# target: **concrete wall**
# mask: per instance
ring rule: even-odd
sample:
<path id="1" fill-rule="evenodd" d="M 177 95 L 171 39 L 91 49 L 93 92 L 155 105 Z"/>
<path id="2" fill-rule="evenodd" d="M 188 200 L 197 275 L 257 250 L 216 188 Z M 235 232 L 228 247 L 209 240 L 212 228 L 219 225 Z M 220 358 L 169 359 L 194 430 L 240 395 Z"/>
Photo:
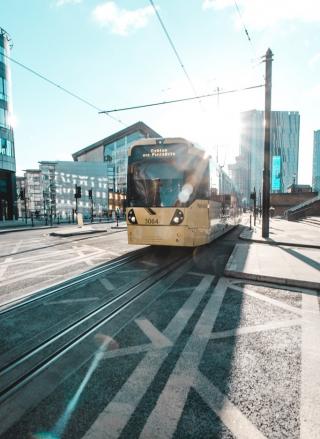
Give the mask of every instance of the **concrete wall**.
<path id="1" fill-rule="evenodd" d="M 270 194 L 270 206 L 275 208 L 274 216 L 283 216 L 284 212 L 288 209 L 292 207 L 297 205 L 317 196 L 317 192 L 301 192 L 299 193 L 274 193 Z"/>

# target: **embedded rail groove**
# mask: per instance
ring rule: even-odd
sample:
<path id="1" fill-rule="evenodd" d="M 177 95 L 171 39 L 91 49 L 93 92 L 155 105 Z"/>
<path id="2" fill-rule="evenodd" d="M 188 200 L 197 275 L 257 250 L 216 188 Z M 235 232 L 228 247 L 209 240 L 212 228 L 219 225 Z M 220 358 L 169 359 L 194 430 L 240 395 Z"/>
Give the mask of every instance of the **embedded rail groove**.
<path id="1" fill-rule="evenodd" d="M 88 312 L 82 310 L 74 312 L 71 316 L 69 314 L 61 320 L 54 322 L 49 327 L 49 329 L 45 329 L 35 335 L 34 334 L 22 343 L 18 343 L 15 348 L 12 348 L 0 354 L 0 359 L 1 363 L 0 370 L 0 378 L 3 371 L 10 367 L 10 364 L 17 363 L 21 358 L 25 357 L 39 346 L 45 343 L 60 332 L 71 326 L 87 316 L 89 316 L 102 307 L 110 302 L 110 297 Z M 2 314 L 9 313 L 15 317 L 19 317 L 22 312 L 28 311 L 28 307 L 32 306 L 35 301 L 46 303 L 46 299 L 54 294 L 54 298 L 61 298 L 65 290 L 67 294 L 71 287 L 81 287 L 82 283 L 86 284 L 88 280 L 93 282 L 97 279 L 101 278 L 106 273 L 110 271 L 114 272 L 117 268 L 122 267 L 138 259 L 143 255 L 148 253 L 148 249 L 143 249 L 128 257 L 122 257 L 115 261 L 110 262 L 103 266 L 95 268 L 88 273 L 83 274 L 63 283 L 56 288 L 48 288 L 41 294 L 2 312 Z M 132 282 L 126 285 L 127 289 L 137 284 L 137 282 Z M 117 290 L 119 295 L 126 289 L 123 287 Z"/>
<path id="2" fill-rule="evenodd" d="M 180 257 L 170 261 L 163 266 L 154 270 L 144 279 L 137 282 L 133 285 L 128 285 L 119 290 L 119 294 L 100 306 L 96 309 L 88 314 L 52 336 L 44 342 L 11 363 L 6 365 L 0 372 L 0 404 L 2 403 L 22 386 L 28 382 L 59 358 L 87 336 L 104 324 L 111 320 L 128 306 L 145 294 L 147 294 L 148 290 L 169 274 L 174 271 L 185 262 L 189 257 Z"/>
<path id="3" fill-rule="evenodd" d="M 6 303 L 0 307 L 0 315 L 7 313 L 19 308 L 27 306 L 34 302 L 53 294 L 60 292 L 72 286 L 75 286 L 92 278 L 100 275 L 133 261 L 138 259 L 142 255 L 148 252 L 149 248 L 145 248 L 135 251 L 131 256 L 121 256 L 110 261 L 104 264 L 94 268 L 89 271 L 61 282 L 57 287 L 57 285 L 45 288 L 31 293 L 26 297 L 19 298 Z M 5 309 L 1 309 L 4 305 Z M 14 304 L 11 307 L 10 304 Z"/>

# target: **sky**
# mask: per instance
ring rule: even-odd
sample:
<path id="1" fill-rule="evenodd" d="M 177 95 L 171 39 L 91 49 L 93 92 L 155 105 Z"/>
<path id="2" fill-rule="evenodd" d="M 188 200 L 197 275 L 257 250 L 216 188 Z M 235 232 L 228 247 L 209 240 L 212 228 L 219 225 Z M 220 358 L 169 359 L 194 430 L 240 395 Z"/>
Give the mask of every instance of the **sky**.
<path id="1" fill-rule="evenodd" d="M 213 93 L 218 89 L 222 92 L 264 84 L 265 64 L 262 59 L 269 47 L 275 56 L 272 67 L 272 110 L 285 111 L 300 111 L 299 183 L 311 184 L 312 172 L 313 132 L 320 129 L 320 1 L 313 0 L 152 0 L 172 40 L 181 62 L 177 58 L 161 26 L 149 0 L 0 0 L 0 26 L 10 34 L 13 43 L 11 57 L 103 110 L 107 110 Z M 264 110 L 264 87 L 182 103 L 111 113 L 116 120 L 77 100 L 12 62 L 11 68 L 17 174 L 22 176 L 24 168 L 38 168 L 38 160 L 72 160 L 71 154 L 140 120 L 165 137 L 184 137 L 201 145 L 225 167 L 234 160 L 239 151 L 240 112 L 251 109 Z"/>

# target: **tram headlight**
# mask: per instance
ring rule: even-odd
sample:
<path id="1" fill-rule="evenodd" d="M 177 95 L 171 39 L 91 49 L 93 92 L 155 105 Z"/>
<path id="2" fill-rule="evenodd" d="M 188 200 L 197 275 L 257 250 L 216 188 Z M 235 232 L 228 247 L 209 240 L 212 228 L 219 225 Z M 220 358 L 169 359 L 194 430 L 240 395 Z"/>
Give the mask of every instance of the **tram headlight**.
<path id="1" fill-rule="evenodd" d="M 174 214 L 170 224 L 173 225 L 177 225 L 182 223 L 184 219 L 184 215 L 182 211 L 180 209 L 176 209 L 175 213 Z"/>
<path id="2" fill-rule="evenodd" d="M 137 224 L 137 220 L 133 209 L 130 209 L 128 213 L 128 221 L 132 224 Z"/>

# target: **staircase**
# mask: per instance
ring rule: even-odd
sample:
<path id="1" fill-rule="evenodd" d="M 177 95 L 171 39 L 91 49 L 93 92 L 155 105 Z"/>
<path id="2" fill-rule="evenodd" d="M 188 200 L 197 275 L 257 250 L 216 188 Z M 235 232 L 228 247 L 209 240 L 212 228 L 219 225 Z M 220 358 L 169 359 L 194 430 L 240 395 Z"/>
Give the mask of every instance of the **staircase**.
<path id="1" fill-rule="evenodd" d="M 292 207 L 286 211 L 285 212 L 284 214 L 286 218 L 290 221 L 300 220 L 301 219 L 307 217 L 320 217 L 320 194 L 317 195 L 317 196 L 302 203 Z"/>

